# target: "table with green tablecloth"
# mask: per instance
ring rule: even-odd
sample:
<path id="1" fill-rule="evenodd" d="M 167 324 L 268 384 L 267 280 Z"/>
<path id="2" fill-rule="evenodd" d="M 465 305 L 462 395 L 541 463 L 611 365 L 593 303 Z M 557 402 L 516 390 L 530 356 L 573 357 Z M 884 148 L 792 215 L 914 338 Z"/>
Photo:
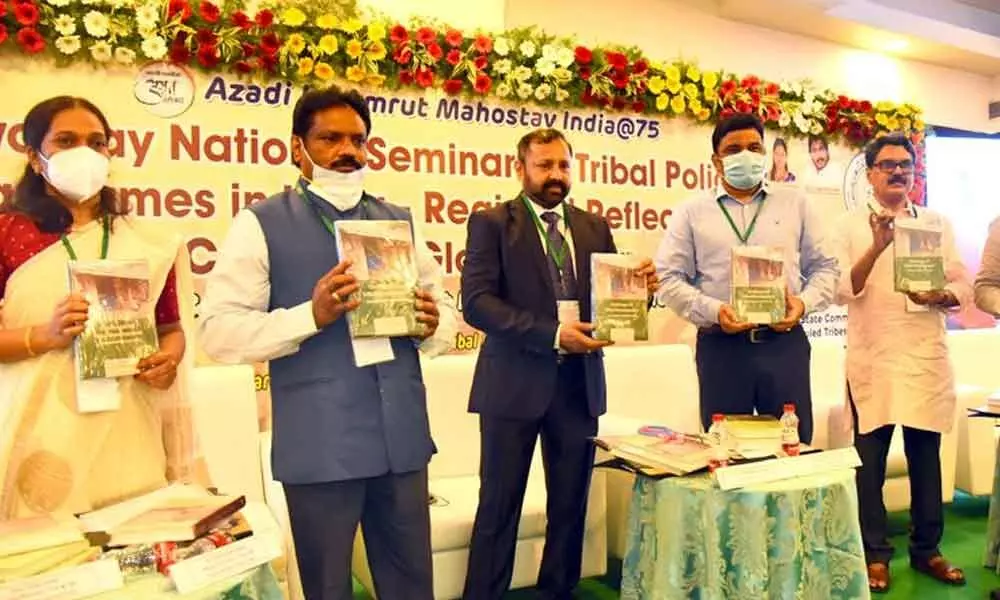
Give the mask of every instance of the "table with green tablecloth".
<path id="1" fill-rule="evenodd" d="M 623 563 L 621 598 L 628 600 L 716 599 L 823 600 L 856 600 L 870 597 L 858 515 L 854 470 L 839 470 L 828 473 L 753 486 L 739 490 L 721 491 L 710 474 L 656 480 L 642 476 L 636 477 L 631 506 L 628 547 Z"/>
<path id="2" fill-rule="evenodd" d="M 157 574 L 134 577 L 127 580 L 125 587 L 89 598 L 88 600 L 264 600 L 283 600 L 284 596 L 274 572 L 270 564 L 265 564 L 235 577 L 218 582 L 200 590 L 183 595 L 178 593 L 168 577 Z"/>

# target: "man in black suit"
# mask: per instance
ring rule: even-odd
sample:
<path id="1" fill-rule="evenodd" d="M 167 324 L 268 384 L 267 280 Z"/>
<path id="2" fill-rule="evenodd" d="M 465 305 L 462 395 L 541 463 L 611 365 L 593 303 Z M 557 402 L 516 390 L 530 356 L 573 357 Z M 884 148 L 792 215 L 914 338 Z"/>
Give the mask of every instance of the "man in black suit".
<path id="1" fill-rule="evenodd" d="M 479 355 L 470 400 L 470 411 L 479 414 L 481 433 L 480 498 L 472 537 L 464 600 L 497 600 L 508 590 L 512 576 L 518 524 L 536 440 L 540 434 L 548 495 L 546 539 L 537 586 L 544 598 L 568 599 L 580 576 L 587 500 L 595 450 L 590 438 L 597 434 L 597 419 L 607 408 L 602 348 L 607 344 L 588 335 L 592 328 L 585 317 L 590 315 L 590 254 L 617 252 L 607 221 L 564 202 L 570 190 L 572 148 L 558 130 L 544 129 L 527 134 L 518 144 L 517 173 L 524 188 L 518 198 L 470 216 L 461 289 L 465 321 L 487 335 Z M 641 265 L 651 294 L 656 287 L 655 272 L 650 260 Z"/>

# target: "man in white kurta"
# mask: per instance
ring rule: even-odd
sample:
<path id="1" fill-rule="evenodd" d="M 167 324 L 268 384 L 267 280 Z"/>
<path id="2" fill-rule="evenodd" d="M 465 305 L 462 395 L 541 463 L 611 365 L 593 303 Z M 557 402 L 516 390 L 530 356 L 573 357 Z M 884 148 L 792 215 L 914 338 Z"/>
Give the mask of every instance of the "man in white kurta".
<path id="1" fill-rule="evenodd" d="M 869 177 L 876 200 L 867 207 L 845 215 L 839 223 L 835 239 L 842 272 L 836 301 L 848 307 L 847 360 L 848 395 L 855 415 L 855 444 L 863 463 L 857 474 L 861 524 L 872 592 L 887 591 L 889 584 L 888 564 L 893 551 L 887 535 L 886 511 L 882 494 L 889 448 L 896 425 L 902 426 L 911 488 L 911 566 L 945 583 L 962 585 L 965 576 L 940 556 L 939 546 L 943 530 L 940 452 L 941 435 L 952 428 L 956 407 L 954 379 L 947 349 L 945 319 L 946 311 L 971 299 L 971 283 L 955 247 L 952 225 L 941 215 L 909 203 L 907 196 L 913 185 L 915 152 L 906 137 L 893 135 L 874 140 L 865 151 Z M 942 228 L 941 243 L 947 284 L 940 290 L 906 294 L 895 291 L 893 237 L 896 224 L 910 219 Z"/>

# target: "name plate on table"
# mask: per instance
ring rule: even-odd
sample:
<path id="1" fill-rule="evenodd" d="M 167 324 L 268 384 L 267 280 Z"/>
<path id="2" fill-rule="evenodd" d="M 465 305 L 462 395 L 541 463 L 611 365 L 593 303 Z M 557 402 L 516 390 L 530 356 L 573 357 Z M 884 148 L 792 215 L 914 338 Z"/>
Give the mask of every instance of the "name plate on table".
<path id="1" fill-rule="evenodd" d="M 124 579 L 116 560 L 98 560 L 90 563 L 17 580 L 0 585 L 0 600 L 75 600 L 122 588 L 124 584 Z"/>
<path id="2" fill-rule="evenodd" d="M 280 557 L 283 551 L 279 539 L 273 536 L 259 536 L 255 536 L 239 541 L 177 563 L 170 567 L 169 574 L 178 592 L 183 595 L 199 589 L 238 575 Z"/>
<path id="3" fill-rule="evenodd" d="M 861 467 L 861 461 L 854 447 L 849 447 L 791 457 L 784 457 L 743 464 L 728 466 L 718 469 L 713 473 L 721 490 L 730 490 L 833 471 Z"/>

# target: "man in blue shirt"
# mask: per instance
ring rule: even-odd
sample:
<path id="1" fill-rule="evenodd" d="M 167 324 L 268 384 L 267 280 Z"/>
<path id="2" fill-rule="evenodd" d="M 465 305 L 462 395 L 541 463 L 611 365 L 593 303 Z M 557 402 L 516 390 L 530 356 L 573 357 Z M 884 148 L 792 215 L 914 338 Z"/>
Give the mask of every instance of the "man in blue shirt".
<path id="1" fill-rule="evenodd" d="M 806 314 L 824 309 L 831 302 L 839 273 L 835 258 L 821 246 L 822 225 L 803 195 L 788 188 L 769 190 L 763 180 L 766 159 L 762 122 L 754 115 L 740 114 L 718 122 L 712 137 L 714 166 L 723 176 L 719 189 L 682 204 L 673 215 L 654 262 L 660 279 L 659 300 L 698 327 L 696 356 L 700 393 L 701 417 L 706 430 L 714 413 L 780 415 L 784 404 L 794 404 L 800 421 L 800 439 L 808 444 L 812 437 L 812 417 L 809 375 L 810 345 L 799 320 Z M 740 246 L 765 246 L 783 250 L 787 294 L 785 319 L 764 327 L 740 320 L 730 302 L 732 250 Z"/>

